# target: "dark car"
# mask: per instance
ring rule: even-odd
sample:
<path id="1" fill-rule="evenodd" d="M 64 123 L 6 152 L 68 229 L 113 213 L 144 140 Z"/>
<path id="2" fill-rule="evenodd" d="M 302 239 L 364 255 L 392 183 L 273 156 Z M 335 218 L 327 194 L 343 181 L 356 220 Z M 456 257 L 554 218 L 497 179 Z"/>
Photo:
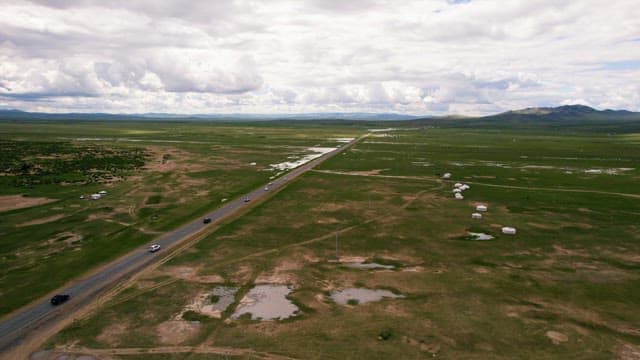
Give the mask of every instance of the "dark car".
<path id="1" fill-rule="evenodd" d="M 211 218 L 204 218 L 203 223 L 206 224 L 211 223 L 212 219 L 211 221 Z"/>
<path id="2" fill-rule="evenodd" d="M 244 199 L 244 201 L 245 203 L 250 201 L 250 197 L 249 199 L 248 197 Z"/>
<path id="3" fill-rule="evenodd" d="M 53 296 L 50 301 L 52 305 L 58 305 L 63 303 L 70 299 L 70 295 L 66 294 L 58 294 L 54 296 Z"/>

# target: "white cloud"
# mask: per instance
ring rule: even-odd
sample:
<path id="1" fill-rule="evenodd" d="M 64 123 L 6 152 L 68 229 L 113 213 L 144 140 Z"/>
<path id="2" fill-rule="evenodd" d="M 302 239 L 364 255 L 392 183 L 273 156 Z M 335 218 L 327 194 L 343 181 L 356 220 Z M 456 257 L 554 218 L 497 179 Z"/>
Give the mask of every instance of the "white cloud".
<path id="1" fill-rule="evenodd" d="M 390 0 L 326 1 L 275 0 L 267 2 L 239 1 L 85 1 L 0 1 L 0 106 L 45 111 L 182 112 L 186 113 L 221 112 L 390 111 L 425 114 L 455 113 L 480 114 L 522 107 L 558 105 L 574 101 L 596 106 L 640 110 L 640 89 L 632 79 L 640 78 L 640 68 L 629 65 L 640 61 L 640 11 L 633 0 L 618 0 L 615 5 L 598 0 L 457 1 L 435 0 L 394 2 Z M 618 62 L 627 66 L 609 66 Z"/>

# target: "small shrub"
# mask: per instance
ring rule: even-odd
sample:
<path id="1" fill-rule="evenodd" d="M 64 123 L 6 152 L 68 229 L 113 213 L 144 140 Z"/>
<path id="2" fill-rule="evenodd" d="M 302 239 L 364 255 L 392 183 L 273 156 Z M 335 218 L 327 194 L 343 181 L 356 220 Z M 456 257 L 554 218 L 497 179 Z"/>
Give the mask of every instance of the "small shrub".
<path id="1" fill-rule="evenodd" d="M 210 318 L 210 317 L 194 311 L 187 311 L 182 314 L 182 319 L 186 321 L 194 321 L 205 322 L 211 319 Z"/>
<path id="2" fill-rule="evenodd" d="M 386 329 L 386 330 L 381 331 L 378 336 L 378 339 L 384 341 L 388 340 L 392 338 L 392 334 L 391 330 Z"/>
<path id="3" fill-rule="evenodd" d="M 352 305 L 354 306 L 359 304 L 359 300 L 355 299 L 349 299 L 347 302 L 348 305 Z"/>

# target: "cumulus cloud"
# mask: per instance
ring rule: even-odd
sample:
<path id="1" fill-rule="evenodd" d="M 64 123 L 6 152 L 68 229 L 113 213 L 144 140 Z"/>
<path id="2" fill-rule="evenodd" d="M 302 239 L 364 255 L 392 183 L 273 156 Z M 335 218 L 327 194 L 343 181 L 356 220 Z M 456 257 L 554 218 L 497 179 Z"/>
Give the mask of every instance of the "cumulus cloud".
<path id="1" fill-rule="evenodd" d="M 0 106 L 43 111 L 180 112 L 185 113 L 220 112 L 393 111 L 420 114 L 482 114 L 529 106 L 549 106 L 578 102 L 594 106 L 640 110 L 640 88 L 630 80 L 640 77 L 640 14 L 634 0 L 619 0 L 613 7 L 598 0 L 527 0 L 506 2 L 491 0 L 408 0 L 400 3 L 387 0 L 323 1 L 277 0 L 259 3 L 247 0 L 225 1 L 78 0 L 0 0 Z"/>

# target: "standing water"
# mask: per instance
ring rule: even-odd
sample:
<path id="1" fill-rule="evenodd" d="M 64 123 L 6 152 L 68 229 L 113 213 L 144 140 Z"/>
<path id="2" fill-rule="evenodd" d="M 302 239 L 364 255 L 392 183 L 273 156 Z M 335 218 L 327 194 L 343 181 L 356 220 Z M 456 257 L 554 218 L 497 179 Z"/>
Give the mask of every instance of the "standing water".
<path id="1" fill-rule="evenodd" d="M 244 314 L 250 313 L 253 320 L 265 320 L 284 319 L 293 316 L 299 309 L 285 297 L 293 290 L 289 286 L 281 285 L 257 285 L 249 291 L 241 301 L 232 318 L 237 318 Z"/>
<path id="2" fill-rule="evenodd" d="M 342 305 L 346 305 L 350 300 L 356 300 L 359 304 L 378 301 L 385 297 L 392 298 L 403 298 L 404 296 L 395 294 L 388 290 L 376 289 L 376 290 L 361 288 L 346 288 L 348 289 L 333 291 L 331 294 L 331 298 L 337 303 Z"/>

